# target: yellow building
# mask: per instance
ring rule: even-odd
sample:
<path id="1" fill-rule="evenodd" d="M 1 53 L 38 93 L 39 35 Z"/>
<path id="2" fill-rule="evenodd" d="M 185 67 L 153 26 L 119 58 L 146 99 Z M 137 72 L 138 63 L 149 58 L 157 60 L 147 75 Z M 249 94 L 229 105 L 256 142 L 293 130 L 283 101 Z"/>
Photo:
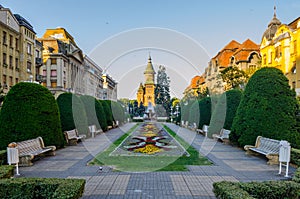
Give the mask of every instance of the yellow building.
<path id="1" fill-rule="evenodd" d="M 137 98 L 138 104 L 139 106 L 141 103 L 145 106 L 155 106 L 155 80 L 154 78 L 155 74 L 156 74 L 152 64 L 151 58 L 149 55 L 148 63 L 144 73 L 145 81 L 144 85 L 141 83 L 138 90 L 137 94 Z"/>
<path id="2" fill-rule="evenodd" d="M 300 17 L 288 24 L 282 24 L 277 18 L 274 12 L 274 16 L 269 25 L 263 36 L 260 49 L 262 57 L 262 67 L 275 67 L 281 70 L 286 76 L 289 80 L 290 85 L 297 93 L 297 95 L 300 95 L 300 53 Z"/>
<path id="3" fill-rule="evenodd" d="M 21 16 L 17 14 L 12 13 L 9 8 L 5 8 L 0 5 L 0 39 L 1 37 L 0 46 L 0 84 L 6 93 L 12 86 L 21 81 L 35 81 L 39 75 L 39 70 L 38 70 L 41 65 L 41 53 L 37 53 L 41 51 L 42 47 L 39 42 L 36 41 L 36 34 L 33 29 L 32 25 L 25 19 Z"/>

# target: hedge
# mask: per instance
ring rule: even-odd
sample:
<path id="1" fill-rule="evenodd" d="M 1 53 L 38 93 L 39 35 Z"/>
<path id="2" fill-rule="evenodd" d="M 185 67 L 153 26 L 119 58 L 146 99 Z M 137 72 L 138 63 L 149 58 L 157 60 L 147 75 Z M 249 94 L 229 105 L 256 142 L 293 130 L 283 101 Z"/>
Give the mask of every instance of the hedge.
<path id="1" fill-rule="evenodd" d="M 298 199 L 300 196 L 300 184 L 296 182 L 290 181 L 277 181 L 255 182 L 250 182 L 246 183 L 240 182 L 231 182 L 223 181 L 219 182 L 213 183 L 213 191 L 218 198 L 225 199 L 238 199 L 243 198 L 251 199 L 255 198 L 260 199 L 276 199 L 281 198 Z"/>
<path id="2" fill-rule="evenodd" d="M 288 83 L 288 79 L 284 75 L 281 70 L 276 68 L 266 67 L 255 72 L 249 81 L 246 87 L 237 111 L 236 116 L 234 119 L 230 135 L 230 141 L 239 145 L 239 146 L 250 145 L 254 145 L 256 140 L 257 136 L 262 136 L 278 140 L 286 140 L 290 142 L 293 147 L 300 145 L 300 133 L 296 131 L 296 122 L 297 102 L 295 96 L 295 91 L 291 89 Z"/>
<path id="3" fill-rule="evenodd" d="M 84 134 L 88 136 L 89 135 L 88 131 L 88 127 L 87 118 L 84 106 L 80 98 L 75 95 L 71 93 L 63 93 L 58 96 L 57 101 L 60 113 L 62 131 L 66 131 L 75 129 L 76 128 L 78 130 L 79 134 Z"/>
<path id="4" fill-rule="evenodd" d="M 87 118 L 88 125 L 96 125 L 97 129 L 101 128 L 104 131 L 108 130 L 107 129 L 107 123 L 105 114 L 101 103 L 95 98 L 94 97 L 85 95 L 86 96 L 81 96 L 80 98 L 82 101 L 84 105 Z"/>
<path id="5" fill-rule="evenodd" d="M 291 163 L 292 163 L 298 166 L 299 168 L 300 166 L 300 149 L 291 148 Z"/>
<path id="6" fill-rule="evenodd" d="M 59 148 L 64 146 L 64 140 L 61 128 L 58 107 L 54 97 L 48 89 L 38 84 L 25 82 L 21 82 L 12 87 L 6 96 L 0 113 L 0 149 L 5 149 L 9 143 L 14 142 L 22 141 L 35 138 L 41 136 L 46 145 L 54 145 Z"/>
<path id="7" fill-rule="evenodd" d="M 107 126 L 113 126 L 113 119 L 111 107 L 111 104 L 109 100 L 100 100 L 101 103 L 103 107 L 105 113 L 107 124 Z"/>
<path id="8" fill-rule="evenodd" d="M 202 99 L 199 102 L 200 117 L 199 122 L 198 128 L 200 128 L 202 129 L 203 124 L 204 125 L 208 125 L 210 124 L 211 116 L 212 105 L 211 101 L 211 97 L 206 97 Z"/>
<path id="9" fill-rule="evenodd" d="M 0 179 L 9 178 L 13 177 L 14 176 L 14 172 L 15 166 L 13 165 L 3 165 L 1 166 L 0 167 Z"/>
<path id="10" fill-rule="evenodd" d="M 300 183 L 300 167 L 299 167 L 294 174 L 293 178 L 291 179 L 294 181 L 298 183 Z"/>
<path id="11" fill-rule="evenodd" d="M 30 199 L 34 198 L 43 199 L 53 198 L 58 199 L 78 199 L 83 195 L 85 183 L 85 180 L 81 179 L 69 179 L 47 178 L 15 178 L 11 179 L 4 179 L 0 180 L 0 198 L 5 199 L 16 199 L 20 198 L 25 199 Z"/>
<path id="12" fill-rule="evenodd" d="M 7 151 L 5 150 L 1 150 L 0 153 L 0 165 L 7 164 Z"/>
<path id="13" fill-rule="evenodd" d="M 120 103 L 113 101 L 111 101 L 112 114 L 115 121 L 120 121 L 118 122 L 123 123 L 125 120 L 125 110 Z"/>

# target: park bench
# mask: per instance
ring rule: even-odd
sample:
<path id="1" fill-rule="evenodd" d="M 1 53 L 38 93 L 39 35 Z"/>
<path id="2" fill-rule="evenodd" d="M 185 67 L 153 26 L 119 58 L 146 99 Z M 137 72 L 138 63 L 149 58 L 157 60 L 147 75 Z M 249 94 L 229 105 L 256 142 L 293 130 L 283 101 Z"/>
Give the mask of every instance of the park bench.
<path id="1" fill-rule="evenodd" d="M 73 130 L 66 131 L 64 132 L 66 140 L 69 145 L 77 145 L 78 142 L 83 140 L 83 139 L 87 137 L 84 135 L 78 135 L 78 133 L 77 129 L 73 129 Z"/>
<path id="2" fill-rule="evenodd" d="M 215 139 L 220 140 L 223 142 L 228 142 L 229 138 L 229 135 L 231 131 L 223 128 L 221 129 L 219 134 L 214 134 L 211 136 Z"/>
<path id="3" fill-rule="evenodd" d="M 268 138 L 262 137 L 263 136 L 258 136 L 256 140 L 255 146 L 247 145 L 244 146 L 244 150 L 245 149 L 247 154 L 255 155 L 260 154 L 265 155 L 269 160 L 267 163 L 271 165 L 276 164 L 277 164 L 280 162 L 278 161 L 279 155 L 280 141 Z"/>
<path id="4" fill-rule="evenodd" d="M 202 129 L 196 129 L 196 132 L 200 134 L 204 134 L 202 135 L 207 136 L 207 134 L 209 126 L 207 125 L 203 125 Z"/>
<path id="5" fill-rule="evenodd" d="M 23 141 L 19 142 L 16 143 L 17 148 L 19 153 L 19 165 L 22 166 L 31 166 L 33 165 L 32 161 L 35 157 L 43 155 L 52 156 L 56 155 L 55 154 L 56 147 L 54 146 L 49 146 L 45 147 L 44 144 L 42 137 L 36 137 L 38 138 Z"/>
<path id="6" fill-rule="evenodd" d="M 94 138 L 96 134 L 99 134 L 103 132 L 102 129 L 96 129 L 96 125 L 90 125 L 89 128 L 89 130 L 93 138 Z"/>

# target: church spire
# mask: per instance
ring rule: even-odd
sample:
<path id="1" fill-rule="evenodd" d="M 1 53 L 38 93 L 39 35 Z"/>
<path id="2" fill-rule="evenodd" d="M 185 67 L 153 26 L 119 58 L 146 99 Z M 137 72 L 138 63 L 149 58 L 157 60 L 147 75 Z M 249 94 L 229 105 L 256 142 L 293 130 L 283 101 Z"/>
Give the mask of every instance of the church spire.
<path id="1" fill-rule="evenodd" d="M 146 65 L 146 70 L 144 71 L 145 79 L 145 84 L 154 84 L 154 75 L 156 74 L 153 67 L 152 62 L 151 56 L 149 55 L 147 66 Z"/>

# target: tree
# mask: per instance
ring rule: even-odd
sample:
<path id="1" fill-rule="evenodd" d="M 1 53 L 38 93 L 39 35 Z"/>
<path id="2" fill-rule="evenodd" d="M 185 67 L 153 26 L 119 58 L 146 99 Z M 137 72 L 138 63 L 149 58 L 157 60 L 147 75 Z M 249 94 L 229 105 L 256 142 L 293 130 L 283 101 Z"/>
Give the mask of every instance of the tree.
<path id="1" fill-rule="evenodd" d="M 160 107 L 164 107 L 162 108 L 166 111 L 161 112 L 160 110 L 156 111 L 156 114 L 159 116 L 169 116 L 170 114 L 170 89 L 170 80 L 166 73 L 166 69 L 165 67 L 161 65 L 159 68 L 157 76 L 157 84 L 155 88 L 155 102 L 156 106 Z"/>
<path id="2" fill-rule="evenodd" d="M 57 101 L 57 102 L 59 109 L 61 121 L 62 131 L 66 131 L 71 130 L 76 128 L 80 134 L 84 134 L 88 136 L 89 134 L 87 117 L 84 105 L 80 98 L 77 96 L 71 93 L 63 93 L 58 96 Z"/>
<path id="3" fill-rule="evenodd" d="M 221 72 L 221 76 L 223 80 L 226 84 L 226 90 L 235 89 L 239 89 L 244 87 L 247 82 L 248 78 L 248 76 L 244 71 L 237 69 L 239 68 L 235 66 L 231 66 L 226 68 L 222 71 Z"/>
<path id="4" fill-rule="evenodd" d="M 295 92 L 289 87 L 288 80 L 280 70 L 275 68 L 267 67 L 256 71 L 250 79 L 247 85 L 237 111 L 236 116 L 234 119 L 230 136 L 231 141 L 241 146 L 254 144 L 257 136 L 261 136 L 279 140 L 287 140 L 294 146 L 300 146 L 300 134 L 296 130 L 296 124 L 297 102 L 295 96 Z"/>
<path id="5" fill-rule="evenodd" d="M 48 89 L 38 84 L 21 82 L 12 87 L 6 96 L 0 113 L 0 148 L 5 150 L 9 143 L 14 142 L 22 141 L 35 138 L 39 136 L 43 138 L 45 145 L 54 145 L 58 147 L 64 147 L 64 137 L 61 128 L 58 107 L 54 97 Z"/>
<path id="6" fill-rule="evenodd" d="M 212 106 L 211 97 L 205 97 L 199 101 L 199 106 L 200 116 L 198 128 L 202 128 L 203 125 L 210 125 L 211 115 Z"/>

